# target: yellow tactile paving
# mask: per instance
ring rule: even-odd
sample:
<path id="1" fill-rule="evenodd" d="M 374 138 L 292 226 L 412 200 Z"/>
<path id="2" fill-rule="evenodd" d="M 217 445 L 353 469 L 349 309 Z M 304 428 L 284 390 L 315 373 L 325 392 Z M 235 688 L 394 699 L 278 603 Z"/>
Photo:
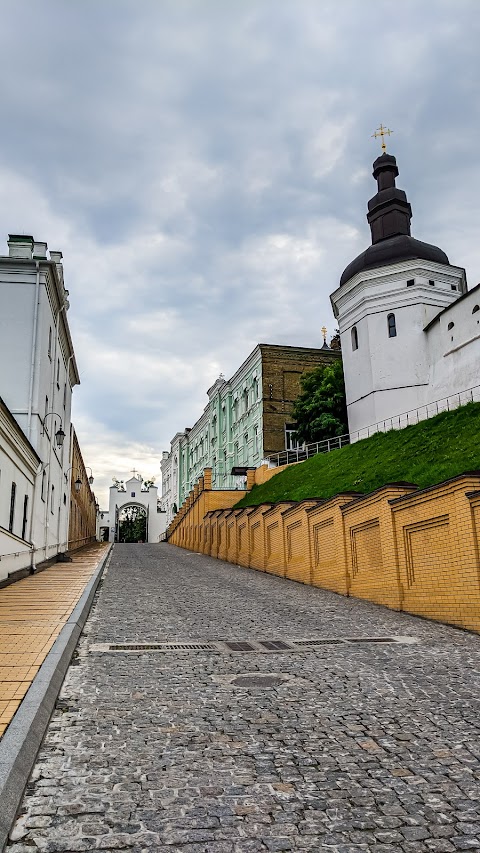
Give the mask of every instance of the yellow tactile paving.
<path id="1" fill-rule="evenodd" d="M 40 667 L 74 608 L 108 546 L 103 543 L 92 547 L 73 557 L 71 563 L 58 563 L 39 574 L 25 578 L 0 591 L 0 737 L 4 734 Z"/>

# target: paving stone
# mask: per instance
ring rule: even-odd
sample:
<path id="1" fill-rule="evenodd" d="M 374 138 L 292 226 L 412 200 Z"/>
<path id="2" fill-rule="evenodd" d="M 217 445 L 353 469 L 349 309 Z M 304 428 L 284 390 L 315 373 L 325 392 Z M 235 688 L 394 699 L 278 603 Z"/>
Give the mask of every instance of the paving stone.
<path id="1" fill-rule="evenodd" d="M 480 685 L 480 637 L 248 569 L 241 568 L 163 545 L 117 545 L 63 688 L 23 800 L 7 853 L 63 853 L 86 850 L 138 853 L 262 853 L 282 850 L 341 853 L 444 853 L 479 849 L 480 803 L 480 723 L 476 701 Z M 209 654 L 202 652 L 116 654 L 91 651 L 92 644 L 272 639 L 365 636 L 413 635 L 420 641 L 414 644 L 331 644 L 296 653 Z M 241 675 L 273 675 L 270 687 L 238 687 L 231 680 Z"/>

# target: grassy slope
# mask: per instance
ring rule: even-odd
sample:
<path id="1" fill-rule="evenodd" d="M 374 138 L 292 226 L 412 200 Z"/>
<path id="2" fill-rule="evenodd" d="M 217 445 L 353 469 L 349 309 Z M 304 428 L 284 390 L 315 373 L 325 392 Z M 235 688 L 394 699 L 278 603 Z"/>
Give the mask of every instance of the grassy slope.
<path id="1" fill-rule="evenodd" d="M 328 498 L 340 492 L 352 490 L 367 493 L 388 482 L 408 481 L 424 488 L 467 471 L 480 470 L 480 403 L 470 403 L 454 411 L 442 413 L 428 420 L 404 429 L 380 433 L 342 449 L 326 454 L 320 454 L 302 463 L 291 466 L 263 485 L 254 487 L 236 506 L 256 505 L 266 501 L 299 500 L 310 497 Z"/>

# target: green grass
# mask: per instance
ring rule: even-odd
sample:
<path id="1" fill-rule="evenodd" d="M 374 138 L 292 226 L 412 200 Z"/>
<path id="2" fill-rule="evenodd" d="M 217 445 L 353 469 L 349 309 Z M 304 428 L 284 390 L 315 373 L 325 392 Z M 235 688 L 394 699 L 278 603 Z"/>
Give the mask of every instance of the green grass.
<path id="1" fill-rule="evenodd" d="M 240 507 L 284 500 L 301 500 L 307 498 L 327 498 L 344 491 L 356 491 L 368 493 L 389 482 L 409 481 L 423 488 L 443 481 L 467 471 L 480 470 L 480 403 L 470 403 L 451 412 L 444 412 L 426 421 L 398 430 L 380 433 L 339 450 L 317 455 L 302 463 L 290 466 L 263 485 L 256 487 L 235 505 Z"/>

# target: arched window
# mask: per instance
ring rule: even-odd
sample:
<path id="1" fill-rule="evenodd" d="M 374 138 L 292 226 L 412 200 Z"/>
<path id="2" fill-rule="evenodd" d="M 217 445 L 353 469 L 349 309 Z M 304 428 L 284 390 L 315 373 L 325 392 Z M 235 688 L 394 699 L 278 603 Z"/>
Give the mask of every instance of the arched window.
<path id="1" fill-rule="evenodd" d="M 472 314 L 477 313 L 480 309 L 480 305 L 476 304 L 472 310 Z"/>
<path id="2" fill-rule="evenodd" d="M 454 328 L 454 321 L 453 323 L 452 321 L 448 323 L 447 329 L 450 330 Z"/>
<path id="3" fill-rule="evenodd" d="M 352 349 L 354 351 L 358 349 L 358 335 L 356 326 L 354 326 L 351 331 Z"/>
<path id="4" fill-rule="evenodd" d="M 396 336 L 397 335 L 396 328 L 396 324 L 395 315 L 391 312 L 387 317 L 388 332 L 388 336 L 391 338 Z"/>

